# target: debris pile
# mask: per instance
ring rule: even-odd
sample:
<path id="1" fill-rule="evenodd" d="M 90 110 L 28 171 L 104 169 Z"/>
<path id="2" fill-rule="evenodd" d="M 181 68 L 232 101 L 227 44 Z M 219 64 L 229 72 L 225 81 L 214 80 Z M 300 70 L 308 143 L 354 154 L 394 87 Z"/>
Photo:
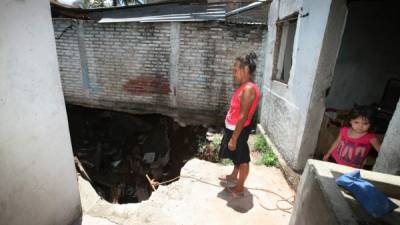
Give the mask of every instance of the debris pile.
<path id="1" fill-rule="evenodd" d="M 202 141 L 199 142 L 199 149 L 198 147 L 199 154 L 199 158 L 207 161 L 214 162 L 219 162 L 220 160 L 218 156 L 221 142 L 222 140 L 222 131 L 221 131 L 217 129 L 209 128 L 206 134 L 206 138 Z"/>
<path id="2" fill-rule="evenodd" d="M 159 115 L 133 115 L 126 113 L 86 108 L 67 104 L 67 109 L 74 155 L 78 171 L 89 181 L 101 197 L 112 203 L 127 203 L 138 202 L 148 199 L 152 190 L 147 179 L 146 175 L 158 181 L 163 181 L 179 176 L 180 170 L 186 161 L 197 155 L 199 140 L 205 139 L 206 128 L 199 126 L 191 126 L 181 127 L 170 118 Z"/>

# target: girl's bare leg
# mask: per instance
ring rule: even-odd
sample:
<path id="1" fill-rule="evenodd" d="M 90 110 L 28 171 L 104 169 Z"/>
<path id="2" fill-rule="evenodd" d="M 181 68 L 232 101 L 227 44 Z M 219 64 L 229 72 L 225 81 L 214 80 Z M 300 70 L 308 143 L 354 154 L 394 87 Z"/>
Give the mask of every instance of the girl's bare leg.
<path id="1" fill-rule="evenodd" d="M 227 175 L 227 180 L 234 181 L 236 181 L 238 178 L 239 170 L 239 166 L 234 166 L 232 173 L 229 175 Z"/>
<path id="2" fill-rule="evenodd" d="M 249 172 L 249 163 L 244 163 L 240 164 L 238 169 L 239 173 L 239 177 L 238 181 L 233 189 L 234 192 L 239 193 L 244 191 L 244 184 L 248 176 Z"/>

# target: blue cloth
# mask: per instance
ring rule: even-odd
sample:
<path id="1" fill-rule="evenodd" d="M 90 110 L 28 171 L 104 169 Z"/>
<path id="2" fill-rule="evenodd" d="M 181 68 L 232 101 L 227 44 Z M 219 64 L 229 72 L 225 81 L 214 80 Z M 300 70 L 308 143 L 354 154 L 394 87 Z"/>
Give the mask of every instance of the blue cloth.
<path id="1" fill-rule="evenodd" d="M 381 217 L 399 207 L 389 199 L 380 191 L 375 188 L 374 185 L 362 179 L 360 175 L 360 171 L 356 170 L 341 176 L 336 179 L 336 183 L 351 192 L 355 198 L 363 207 L 370 214 L 374 217 L 377 218 Z"/>

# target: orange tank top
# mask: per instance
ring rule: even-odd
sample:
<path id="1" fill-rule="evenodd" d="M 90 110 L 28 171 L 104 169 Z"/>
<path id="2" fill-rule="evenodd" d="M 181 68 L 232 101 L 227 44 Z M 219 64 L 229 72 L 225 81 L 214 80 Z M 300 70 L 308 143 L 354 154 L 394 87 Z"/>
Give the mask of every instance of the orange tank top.
<path id="1" fill-rule="evenodd" d="M 258 101 L 259 103 L 260 93 L 259 88 L 252 82 L 248 81 L 240 85 L 241 86 L 237 89 L 236 89 L 232 96 L 231 102 L 230 103 L 230 107 L 226 116 L 225 123 L 227 128 L 233 130 L 235 129 L 236 124 L 239 119 L 240 115 L 240 95 L 242 91 L 245 87 L 250 87 L 254 89 L 255 91 L 256 96 L 254 100 L 253 101 L 246 120 L 243 127 L 246 127 L 250 125 L 251 121 L 252 118 L 257 107 Z"/>

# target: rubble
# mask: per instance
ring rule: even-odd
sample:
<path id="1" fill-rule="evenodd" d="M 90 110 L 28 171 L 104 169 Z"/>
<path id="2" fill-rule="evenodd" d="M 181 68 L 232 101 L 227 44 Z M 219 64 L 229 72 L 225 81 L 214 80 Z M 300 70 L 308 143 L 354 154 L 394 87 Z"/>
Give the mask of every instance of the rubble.
<path id="1" fill-rule="evenodd" d="M 70 127 L 73 148 L 77 169 L 85 179 L 89 181 L 99 195 L 111 203 L 127 203 L 140 202 L 149 198 L 153 190 L 146 178 L 147 173 L 153 179 L 160 181 L 167 180 L 174 177 L 179 176 L 180 170 L 186 161 L 197 154 L 198 140 L 205 138 L 206 128 L 189 126 L 181 127 L 170 118 L 159 115 L 132 115 L 125 113 L 94 109 L 71 105 L 67 105 L 67 109 Z"/>

